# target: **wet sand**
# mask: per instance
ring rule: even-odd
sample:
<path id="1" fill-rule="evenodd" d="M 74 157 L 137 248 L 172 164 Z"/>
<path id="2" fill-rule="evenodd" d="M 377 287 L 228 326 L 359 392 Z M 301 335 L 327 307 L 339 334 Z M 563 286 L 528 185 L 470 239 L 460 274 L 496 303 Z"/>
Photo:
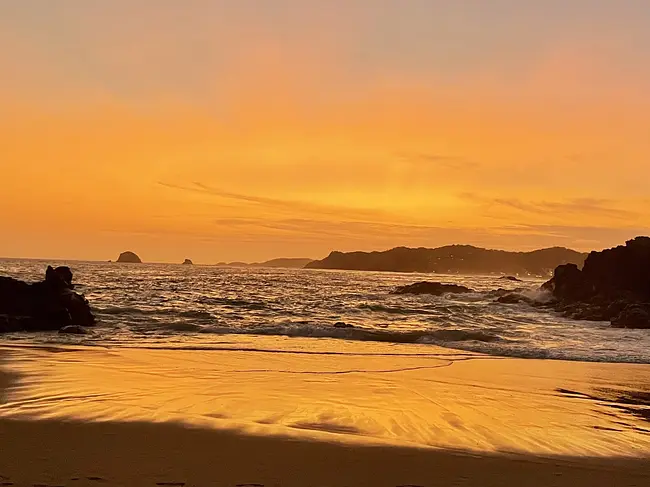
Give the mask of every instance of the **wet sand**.
<path id="1" fill-rule="evenodd" d="M 338 355 L 238 351 L 110 350 L 81 348 L 0 347 L 0 446 L 0 485 L 206 485 L 323 486 L 508 486 L 650 486 L 650 431 L 645 400 L 650 382 L 649 366 L 598 364 L 490 358 L 445 350 L 424 357 L 410 354 L 422 347 L 390 348 L 397 356 L 346 354 Z"/>

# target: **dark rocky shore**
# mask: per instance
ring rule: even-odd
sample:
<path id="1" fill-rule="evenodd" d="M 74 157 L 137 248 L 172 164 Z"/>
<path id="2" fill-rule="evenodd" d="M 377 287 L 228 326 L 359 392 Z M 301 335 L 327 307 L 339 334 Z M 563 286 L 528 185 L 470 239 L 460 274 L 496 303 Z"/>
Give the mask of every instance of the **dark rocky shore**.
<path id="1" fill-rule="evenodd" d="M 60 267 L 54 268 L 48 266 L 44 280 L 40 282 L 28 283 L 8 277 L 0 276 L 0 332 L 27 331 L 48 331 L 57 330 L 73 333 L 83 333 L 86 326 L 91 326 L 95 324 L 95 318 L 92 313 L 88 302 L 83 295 L 74 291 L 73 276 L 69 267 Z"/>
<path id="2" fill-rule="evenodd" d="M 628 328 L 650 328 L 650 237 L 637 237 L 624 245 L 598 252 L 590 252 L 581 271 L 576 264 L 567 264 L 556 267 L 553 278 L 543 285 L 542 289 L 550 292 L 554 298 L 550 306 L 565 316 L 576 319 L 602 321 L 610 321 L 613 327 Z"/>

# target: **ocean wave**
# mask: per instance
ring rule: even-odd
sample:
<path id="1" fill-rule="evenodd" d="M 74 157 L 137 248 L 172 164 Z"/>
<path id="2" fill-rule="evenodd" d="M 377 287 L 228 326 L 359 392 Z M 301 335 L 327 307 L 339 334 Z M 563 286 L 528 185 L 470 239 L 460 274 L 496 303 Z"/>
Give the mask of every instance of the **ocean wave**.
<path id="1" fill-rule="evenodd" d="M 449 329 L 426 331 L 422 330 L 412 331 L 396 331 L 380 330 L 356 327 L 352 328 L 336 328 L 332 326 L 288 325 L 279 325 L 275 326 L 240 328 L 236 329 L 229 327 L 204 327 L 201 331 L 202 333 L 256 335 L 283 336 L 313 338 L 326 338 L 404 344 L 450 343 L 468 341 L 495 342 L 508 340 L 498 335 L 484 331 L 456 329 Z"/>
<path id="2" fill-rule="evenodd" d="M 210 320 L 215 318 L 213 314 L 204 310 L 190 310 L 171 308 L 146 308 L 146 309 L 134 307 L 111 307 L 107 308 L 94 308 L 93 310 L 99 315 L 108 315 L 119 316 L 123 315 L 150 316 L 166 316 L 172 318 L 178 317 L 183 318 L 203 320 Z"/>
<path id="3" fill-rule="evenodd" d="M 194 318 L 204 320 L 210 320 L 215 318 L 210 312 L 201 310 L 187 310 L 178 312 L 178 315 L 185 318 Z"/>
<path id="4" fill-rule="evenodd" d="M 405 315 L 413 315 L 436 314 L 435 311 L 426 309 L 418 308 L 396 307 L 384 305 L 376 304 L 371 304 L 365 303 L 359 305 L 357 309 L 375 312 L 392 314 Z"/>
<path id="5" fill-rule="evenodd" d="M 168 331 L 183 332 L 200 332 L 203 328 L 201 325 L 193 323 L 187 322 L 177 322 L 173 323 L 168 323 L 161 327 Z"/>
<path id="6" fill-rule="evenodd" d="M 203 305 L 243 308 L 249 310 L 260 310 L 268 307 L 269 306 L 265 303 L 236 298 L 230 298 L 206 296 L 202 296 L 198 298 L 197 302 Z"/>

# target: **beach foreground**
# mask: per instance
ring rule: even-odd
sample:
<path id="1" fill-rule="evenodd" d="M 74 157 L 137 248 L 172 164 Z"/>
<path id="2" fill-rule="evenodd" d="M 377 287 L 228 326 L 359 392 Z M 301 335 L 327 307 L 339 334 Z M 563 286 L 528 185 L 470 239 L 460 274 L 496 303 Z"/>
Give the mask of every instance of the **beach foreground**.
<path id="1" fill-rule="evenodd" d="M 598 364 L 491 358 L 430 347 L 390 347 L 390 354 L 381 353 L 377 346 L 355 347 L 354 354 L 341 345 L 338 353 L 311 350 L 301 341 L 292 341 L 292 350 L 276 351 L 226 350 L 112 350 L 77 347 L 2 347 L 0 354 L 3 373 L 0 377 L 0 482 L 4 485 L 105 485 L 128 486 L 152 485 L 377 486 L 498 486 L 641 486 L 650 485 L 650 431 L 647 405 L 642 401 L 650 383 L 650 368 L 642 365 Z"/>
<path id="2" fill-rule="evenodd" d="M 357 446 L 244 435 L 226 432 L 187 428 L 174 424 L 159 425 L 140 423 L 87 423 L 44 421 L 33 422 L 0 420 L 0 435 L 4 444 L 0 462 L 0 474 L 5 485 L 26 486 L 42 485 L 55 486 L 154 486 L 158 485 L 219 486 L 253 485 L 297 487 L 315 487 L 476 486 L 573 486 L 650 486 L 650 473 L 646 460 L 569 458 L 540 458 L 532 456 L 472 455 L 433 450 L 370 446 Z"/>

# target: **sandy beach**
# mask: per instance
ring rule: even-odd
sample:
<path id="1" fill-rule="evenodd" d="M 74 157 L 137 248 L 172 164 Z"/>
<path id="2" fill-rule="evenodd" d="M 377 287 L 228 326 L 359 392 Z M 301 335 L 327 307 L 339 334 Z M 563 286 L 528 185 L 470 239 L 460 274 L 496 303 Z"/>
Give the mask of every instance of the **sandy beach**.
<path id="1" fill-rule="evenodd" d="M 376 345 L 350 353 L 328 354 L 305 350 L 298 341 L 295 350 L 282 353 L 259 350 L 163 350 L 4 346 L 1 351 L 0 480 L 6 485 L 170 485 L 359 486 L 438 485 L 641 486 L 650 484 L 650 431 L 647 406 L 633 399 L 650 385 L 650 366 L 494 358 L 440 349 L 434 354 L 418 355 L 422 346 L 391 347 L 391 356 L 380 354 Z"/>

